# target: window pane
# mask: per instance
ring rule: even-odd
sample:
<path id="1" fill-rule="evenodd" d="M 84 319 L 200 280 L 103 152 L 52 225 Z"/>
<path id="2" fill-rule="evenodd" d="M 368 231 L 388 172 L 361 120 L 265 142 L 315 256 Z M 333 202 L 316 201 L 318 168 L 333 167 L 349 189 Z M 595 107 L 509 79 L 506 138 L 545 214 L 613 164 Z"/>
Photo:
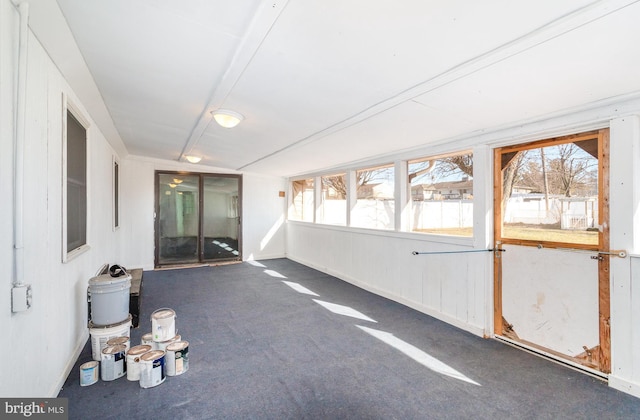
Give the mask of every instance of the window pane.
<path id="1" fill-rule="evenodd" d="M 322 186 L 322 202 L 319 223 L 341 225 L 346 225 L 346 214 L 347 210 L 346 199 L 346 179 L 345 174 L 339 174 L 337 175 L 325 176 L 321 178 Z"/>
<path id="2" fill-rule="evenodd" d="M 86 130 L 73 116 L 70 112 L 67 112 L 67 134 L 66 138 L 67 144 L 67 178 L 66 182 L 67 186 L 67 210 L 66 214 L 67 252 L 68 253 L 86 244 L 87 204 L 86 163 Z"/>
<path id="3" fill-rule="evenodd" d="M 431 233 L 471 237 L 473 233 L 473 155 L 468 153 L 451 156 L 421 159 L 409 162 L 408 167 L 411 201 L 412 205 L 412 231 L 416 232 Z"/>
<path id="4" fill-rule="evenodd" d="M 292 200 L 289 207 L 289 219 L 302 221 L 313 222 L 314 216 L 314 181 L 313 177 L 308 179 L 292 181 Z"/>
<path id="5" fill-rule="evenodd" d="M 503 199 L 502 203 L 503 211 L 502 237 L 527 240 L 596 245 L 599 239 L 598 228 L 598 139 L 594 138 L 577 142 L 551 145 L 502 154 Z"/>
<path id="6" fill-rule="evenodd" d="M 394 216 L 395 212 L 394 201 L 394 168 L 392 164 L 387 166 L 363 169 L 356 172 L 357 196 L 356 204 L 351 213 L 351 226 L 360 227 L 382 229 L 394 229 Z"/>

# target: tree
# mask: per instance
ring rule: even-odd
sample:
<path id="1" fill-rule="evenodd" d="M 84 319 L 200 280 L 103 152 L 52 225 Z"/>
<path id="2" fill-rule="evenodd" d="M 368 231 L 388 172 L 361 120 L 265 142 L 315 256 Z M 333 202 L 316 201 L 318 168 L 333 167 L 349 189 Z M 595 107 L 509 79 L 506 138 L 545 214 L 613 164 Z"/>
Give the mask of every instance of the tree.
<path id="1" fill-rule="evenodd" d="M 566 143 L 554 147 L 554 153 L 557 157 L 550 160 L 550 183 L 557 193 L 569 197 L 573 196 L 575 191 L 579 189 L 589 190 L 594 181 L 593 171 L 597 169 L 597 159 L 587 153 L 575 143 Z"/>

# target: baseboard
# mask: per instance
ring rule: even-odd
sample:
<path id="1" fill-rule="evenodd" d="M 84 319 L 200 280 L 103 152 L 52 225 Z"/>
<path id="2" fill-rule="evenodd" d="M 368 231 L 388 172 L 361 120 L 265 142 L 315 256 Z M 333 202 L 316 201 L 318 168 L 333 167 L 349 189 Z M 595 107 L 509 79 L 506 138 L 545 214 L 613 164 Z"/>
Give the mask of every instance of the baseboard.
<path id="1" fill-rule="evenodd" d="M 68 359 L 67 364 L 61 376 L 58 380 L 53 389 L 49 393 L 49 398 L 56 398 L 63 387 L 66 380 L 69 376 L 75 364 L 83 350 L 89 338 L 89 333 L 88 329 L 85 329 L 79 340 L 76 345 L 75 349 Z"/>
<path id="2" fill-rule="evenodd" d="M 626 393 L 638 398 L 640 398 L 640 383 L 632 382 L 622 378 L 618 377 L 611 373 L 608 378 L 608 382 L 610 387 L 615 389 Z"/>
<path id="3" fill-rule="evenodd" d="M 305 260 L 287 254 L 287 258 L 304 265 L 338 278 L 357 287 L 399 303 L 444 322 L 451 325 L 480 337 L 485 337 L 486 335 L 483 328 L 469 324 L 441 312 L 433 308 L 428 307 L 418 302 L 412 301 L 384 290 L 360 281 L 356 279 L 325 267 L 319 266 Z"/>

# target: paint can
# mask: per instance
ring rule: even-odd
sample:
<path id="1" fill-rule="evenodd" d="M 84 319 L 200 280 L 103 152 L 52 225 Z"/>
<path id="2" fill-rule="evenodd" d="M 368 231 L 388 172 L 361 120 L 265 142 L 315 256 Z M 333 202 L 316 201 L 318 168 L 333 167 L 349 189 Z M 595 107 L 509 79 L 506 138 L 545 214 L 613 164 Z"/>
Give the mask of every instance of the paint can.
<path id="1" fill-rule="evenodd" d="M 99 362 L 95 361 L 91 361 L 85 363 L 80 366 L 80 386 L 88 386 L 93 384 L 97 382 L 99 378 Z"/>
<path id="2" fill-rule="evenodd" d="M 165 356 L 165 352 L 161 350 L 153 350 L 143 354 L 140 358 L 140 388 L 148 388 L 156 386 L 164 382 L 165 378 L 164 366 Z"/>
<path id="3" fill-rule="evenodd" d="M 185 373 L 189 367 L 189 345 L 188 341 L 177 341 L 168 345 L 165 357 L 166 376 L 176 376 Z"/>
<path id="4" fill-rule="evenodd" d="M 126 320 L 129 314 L 129 299 L 131 283 L 131 275 L 128 274 L 123 276 L 113 277 L 109 274 L 105 274 L 94 277 L 89 280 L 89 290 L 91 301 L 91 321 L 96 325 L 109 325 L 122 322 Z"/>
<path id="5" fill-rule="evenodd" d="M 167 308 L 163 308 L 157 310 L 152 313 L 151 317 L 153 340 L 156 342 L 161 342 L 169 340 L 176 335 L 176 325 L 175 327 L 176 314 L 174 310 Z"/>
<path id="6" fill-rule="evenodd" d="M 102 351 L 101 358 L 101 379 L 104 381 L 111 381 L 120 378 L 126 374 L 126 365 L 125 346 L 121 344 L 119 345 L 105 347 Z"/>
<path id="7" fill-rule="evenodd" d="M 127 380 L 132 381 L 138 381 L 140 378 L 140 358 L 143 354 L 148 352 L 152 350 L 152 345 L 139 345 L 130 348 L 126 354 L 127 374 Z"/>
<path id="8" fill-rule="evenodd" d="M 181 341 L 181 335 L 177 334 L 172 338 L 168 340 L 161 342 L 154 342 L 154 349 L 167 351 L 166 350 L 167 346 L 172 343 L 179 341 Z"/>
<path id="9" fill-rule="evenodd" d="M 89 329 L 91 337 L 92 357 L 94 361 L 101 361 L 101 352 L 106 346 L 108 341 L 113 338 L 125 336 L 129 338 L 131 323 L 131 314 L 128 319 L 122 323 L 104 326 L 97 326 L 90 322 L 89 325 Z"/>
<path id="10" fill-rule="evenodd" d="M 119 336 L 121 337 L 117 337 L 109 339 L 106 344 L 108 346 L 112 346 L 122 344 L 120 345 L 125 345 L 125 353 L 129 351 L 130 347 L 130 338 L 127 336 Z"/>
<path id="11" fill-rule="evenodd" d="M 144 345 L 151 345 L 152 347 L 154 346 L 153 335 L 152 333 L 145 333 L 141 338 L 141 344 Z"/>

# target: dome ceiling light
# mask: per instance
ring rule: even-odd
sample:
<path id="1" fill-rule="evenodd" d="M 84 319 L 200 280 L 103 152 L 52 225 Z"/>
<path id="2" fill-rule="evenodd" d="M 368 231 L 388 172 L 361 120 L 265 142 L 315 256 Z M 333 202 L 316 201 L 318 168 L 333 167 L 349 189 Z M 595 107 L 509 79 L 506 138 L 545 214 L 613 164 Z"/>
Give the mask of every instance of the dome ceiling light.
<path id="1" fill-rule="evenodd" d="M 222 109 L 218 109 L 218 110 L 211 112 L 216 122 L 221 126 L 225 128 L 232 128 L 238 125 L 244 118 L 242 115 L 234 111 Z"/>

